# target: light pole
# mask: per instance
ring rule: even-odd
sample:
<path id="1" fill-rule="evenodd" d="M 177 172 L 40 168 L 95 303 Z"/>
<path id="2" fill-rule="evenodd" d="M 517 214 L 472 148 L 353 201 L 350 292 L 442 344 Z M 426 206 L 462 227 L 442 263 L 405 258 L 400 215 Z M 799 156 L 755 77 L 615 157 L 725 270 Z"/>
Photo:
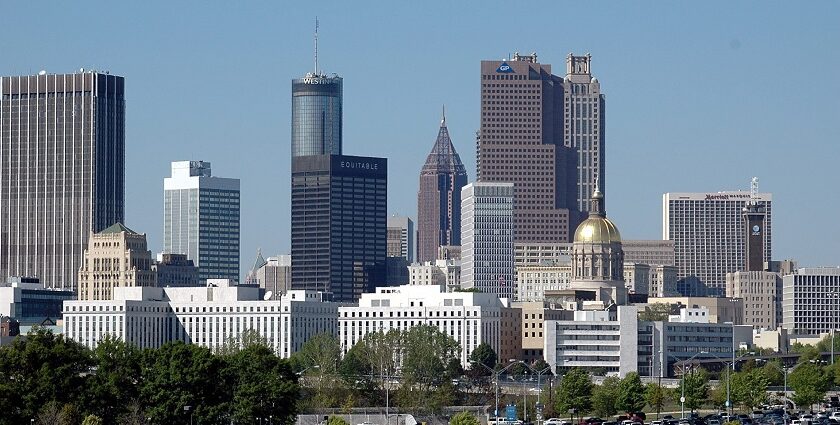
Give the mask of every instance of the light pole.
<path id="1" fill-rule="evenodd" d="M 505 367 L 497 371 L 487 366 L 480 362 L 475 362 L 478 364 L 489 370 L 494 376 L 495 384 L 495 404 L 494 419 L 497 423 L 498 421 L 499 393 L 499 376 L 511 367 L 518 363 L 516 360 L 511 359 L 509 364 Z"/>
<path id="2" fill-rule="evenodd" d="M 685 399 L 686 401 L 685 394 L 685 364 L 691 361 L 703 352 L 698 352 L 688 359 L 682 362 L 683 363 L 681 377 L 681 395 L 680 399 L 681 405 L 681 419 L 685 419 L 684 409 L 685 407 Z M 677 358 L 669 354 L 672 357 L 676 359 Z"/>
<path id="3" fill-rule="evenodd" d="M 834 352 L 835 352 L 834 343 L 835 330 L 838 326 L 837 325 L 837 317 L 838 315 L 837 308 L 831 309 L 832 313 L 832 318 L 831 341 L 831 363 L 833 366 L 835 357 Z M 837 301 L 840 297 L 840 291 L 833 290 L 826 293 L 827 297 L 828 297 L 832 300 L 836 308 Z"/>
<path id="4" fill-rule="evenodd" d="M 736 362 L 742 358 L 751 354 L 752 353 L 747 353 L 735 359 L 733 354 L 731 369 L 727 366 L 726 362 L 728 361 L 713 353 L 705 351 L 701 351 L 702 354 L 710 355 L 715 357 L 723 363 L 724 367 L 727 371 L 727 392 L 726 407 L 727 407 L 729 416 L 731 417 L 733 408 L 731 398 L 731 392 L 730 388 L 731 376 L 735 371 L 735 366 Z"/>
<path id="5" fill-rule="evenodd" d="M 793 366 L 789 368 L 783 364 L 780 366 L 772 362 L 767 362 L 766 360 L 762 360 L 762 362 L 766 362 L 766 364 L 771 364 L 779 368 L 783 372 L 784 382 L 784 412 L 784 423 L 787 424 L 788 422 L 787 406 L 789 402 L 788 393 L 788 386 L 787 381 L 788 373 L 798 367 L 805 363 L 800 363 Z"/>
<path id="6" fill-rule="evenodd" d="M 549 366 L 541 370 L 537 371 L 531 369 L 537 374 L 538 392 L 537 401 L 537 405 L 540 406 L 541 404 L 541 389 L 542 391 L 541 382 L 541 375 L 546 372 L 550 372 L 551 367 Z M 542 409 L 538 407 L 537 425 L 541 425 L 542 421 Z"/>

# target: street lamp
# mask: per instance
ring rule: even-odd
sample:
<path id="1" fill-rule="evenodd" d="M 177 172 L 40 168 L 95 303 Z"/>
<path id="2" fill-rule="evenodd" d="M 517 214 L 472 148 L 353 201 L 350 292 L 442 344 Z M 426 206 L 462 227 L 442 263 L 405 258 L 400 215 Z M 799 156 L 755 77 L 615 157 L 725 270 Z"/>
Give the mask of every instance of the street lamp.
<path id="1" fill-rule="evenodd" d="M 684 410 L 686 397 L 685 399 L 685 385 L 684 381 L 685 377 L 685 363 L 688 363 L 703 352 L 698 352 L 688 359 L 689 360 L 682 361 L 683 364 L 681 376 L 681 395 L 680 399 L 681 407 L 681 419 L 685 419 Z M 678 360 L 675 356 L 668 354 L 672 357 Z"/>
<path id="2" fill-rule="evenodd" d="M 767 364 L 771 364 L 779 368 L 783 372 L 784 382 L 784 395 L 785 399 L 784 406 L 784 420 L 786 425 L 788 422 L 787 406 L 789 402 L 788 391 L 787 377 L 789 372 L 795 369 L 801 365 L 806 363 L 800 363 L 793 366 L 789 368 L 783 364 L 780 366 L 772 362 L 768 362 L 765 360 L 762 359 L 758 360 Z"/>
<path id="3" fill-rule="evenodd" d="M 538 393 L 537 400 L 537 406 L 541 406 L 541 389 L 542 391 L 541 382 L 541 375 L 547 372 L 550 372 L 551 368 L 552 367 L 548 366 L 541 370 L 537 371 L 530 367 L 528 368 L 537 374 Z M 542 424 L 542 413 L 541 408 L 538 407 L 537 424 L 538 425 Z"/>
<path id="4" fill-rule="evenodd" d="M 487 366 L 481 362 L 475 362 L 478 364 L 489 370 L 494 376 L 495 384 L 495 402 L 494 421 L 498 422 L 499 393 L 499 376 L 511 367 L 519 363 L 515 360 L 511 359 L 509 364 L 505 367 L 498 371 L 495 370 Z"/>

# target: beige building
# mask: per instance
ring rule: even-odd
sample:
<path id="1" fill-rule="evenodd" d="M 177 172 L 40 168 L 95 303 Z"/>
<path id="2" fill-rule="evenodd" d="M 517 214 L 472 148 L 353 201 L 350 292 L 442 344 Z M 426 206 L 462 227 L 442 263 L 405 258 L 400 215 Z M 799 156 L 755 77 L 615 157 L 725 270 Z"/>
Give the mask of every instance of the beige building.
<path id="1" fill-rule="evenodd" d="M 569 289 L 572 275 L 571 263 L 563 265 L 527 266 L 517 267 L 517 301 L 529 302 L 532 301 L 544 301 L 544 297 L 545 291 L 560 290 L 564 290 Z"/>
<path id="2" fill-rule="evenodd" d="M 447 292 L 452 292 L 460 288 L 460 260 L 437 260 L 433 262 L 426 262 L 423 264 L 413 264 L 408 266 L 409 280 L 409 285 L 437 285 L 445 287 Z"/>
<path id="3" fill-rule="evenodd" d="M 91 234 L 88 243 L 88 247 L 84 254 L 83 262 L 78 274 L 78 299 L 88 301 L 100 301 L 111 300 L 113 287 L 156 287 L 156 274 L 152 269 L 152 258 L 151 253 L 147 248 L 146 236 L 135 232 L 121 224 L 117 223 L 96 234 Z"/>
<path id="4" fill-rule="evenodd" d="M 623 270 L 625 285 L 629 293 L 636 294 L 648 294 L 651 284 L 651 265 L 639 263 L 624 261 Z"/>
<path id="5" fill-rule="evenodd" d="M 744 305 L 744 324 L 767 330 L 775 330 L 781 323 L 781 295 L 782 279 L 780 275 L 773 272 L 752 271 L 748 272 L 726 273 L 726 296 L 730 298 L 742 298 Z"/>
<path id="6" fill-rule="evenodd" d="M 648 304 L 664 303 L 674 305 L 678 304 L 690 308 L 707 308 L 709 312 L 709 323 L 732 323 L 736 325 L 743 325 L 743 300 L 735 298 L 705 297 L 648 297 Z"/>
<path id="7" fill-rule="evenodd" d="M 561 310 L 551 309 L 549 303 L 540 301 L 532 302 L 514 302 L 511 307 L 521 310 L 521 354 L 515 357 L 524 361 L 530 363 L 539 359 L 544 359 L 544 324 L 546 320 L 564 320 L 569 318 L 573 313 L 568 310 Z"/>

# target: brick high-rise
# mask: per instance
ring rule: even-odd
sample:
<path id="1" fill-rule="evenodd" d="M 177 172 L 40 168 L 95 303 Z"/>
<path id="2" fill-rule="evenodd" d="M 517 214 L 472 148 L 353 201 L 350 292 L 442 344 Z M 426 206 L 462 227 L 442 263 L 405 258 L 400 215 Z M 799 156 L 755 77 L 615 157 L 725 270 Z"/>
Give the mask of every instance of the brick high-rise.
<path id="1" fill-rule="evenodd" d="M 566 142 L 566 133 L 572 130 L 565 90 L 565 78 L 551 74 L 551 65 L 538 63 L 536 54 L 525 56 L 517 54 L 509 61 L 481 61 L 481 128 L 477 143 L 477 179 L 484 182 L 513 182 L 515 191 L 514 216 L 516 243 L 533 243 L 566 242 L 570 240 L 570 228 L 574 229 L 580 216 L 576 211 L 583 209 L 578 195 L 578 161 L 576 149 Z"/>

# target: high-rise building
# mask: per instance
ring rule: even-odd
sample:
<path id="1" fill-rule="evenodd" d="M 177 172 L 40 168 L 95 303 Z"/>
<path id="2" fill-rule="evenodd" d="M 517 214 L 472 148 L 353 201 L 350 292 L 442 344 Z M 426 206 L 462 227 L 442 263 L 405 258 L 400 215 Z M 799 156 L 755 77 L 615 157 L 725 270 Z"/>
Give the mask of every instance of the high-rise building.
<path id="1" fill-rule="evenodd" d="M 414 246 L 415 238 L 414 223 L 409 217 L 394 215 L 390 215 L 387 220 L 387 257 L 403 257 L 410 265 L 414 260 Z"/>
<path id="2" fill-rule="evenodd" d="M 744 271 L 742 272 L 726 273 L 726 298 L 742 298 L 744 306 L 744 324 L 768 330 L 775 330 L 781 324 L 779 320 L 782 308 L 782 278 L 778 273 L 762 271 Z"/>
<path id="3" fill-rule="evenodd" d="M 572 106 L 565 106 L 564 78 L 551 74 L 551 65 L 538 63 L 536 55 L 524 56 L 517 54 L 510 61 L 481 61 L 481 126 L 477 142 L 477 180 L 481 182 L 510 182 L 514 184 L 516 200 L 515 226 L 517 243 L 547 243 L 570 242 L 570 231 L 578 220 L 578 155 L 571 143 L 583 138 L 581 123 L 596 126 L 592 131 L 602 131 L 600 122 L 594 122 L 592 118 L 571 118 Z M 590 105 L 591 109 L 584 109 L 594 116 L 600 116 L 602 104 Z M 570 142 L 566 142 L 567 131 L 576 131 Z M 593 180 L 602 176 L 586 175 L 587 181 Z M 598 86 L 595 81 L 592 91 Z M 575 82 L 575 87 L 584 85 Z"/>
<path id="4" fill-rule="evenodd" d="M 465 289 L 476 288 L 482 292 L 494 294 L 501 298 L 513 299 L 516 289 L 514 283 L 514 184 L 508 183 L 474 182 L 463 187 L 461 195 L 461 236 L 462 240 L 461 251 L 461 287 Z"/>
<path id="5" fill-rule="evenodd" d="M 156 273 L 152 268 L 152 260 L 151 253 L 147 247 L 146 235 L 137 233 L 119 223 L 117 223 L 100 232 L 90 235 L 88 247 L 84 254 L 84 260 L 78 274 L 78 299 L 92 301 L 111 300 L 115 287 L 156 286 Z"/>
<path id="6" fill-rule="evenodd" d="M 461 189 L 468 183 L 466 170 L 450 139 L 444 114 L 441 121 L 439 132 L 433 148 L 420 172 L 418 196 L 418 226 L 417 261 L 422 263 L 433 261 L 438 258 L 439 246 L 460 245 L 461 210 Z"/>
<path id="7" fill-rule="evenodd" d="M 784 275 L 783 282 L 782 306 L 783 312 L 782 326 L 794 335 L 821 335 L 840 328 L 840 268 L 834 267 L 822 267 L 820 268 L 801 268 L 794 274 Z"/>
<path id="8" fill-rule="evenodd" d="M 292 118 L 291 151 L 292 157 L 315 155 L 340 155 L 342 151 L 342 101 L 343 79 L 336 75 L 328 76 L 324 74 L 319 74 L 316 69 L 316 73 L 308 73 L 302 78 L 292 80 Z"/>
<path id="9" fill-rule="evenodd" d="M 202 284 L 208 279 L 224 279 L 239 280 L 240 244 L 240 184 L 239 179 L 212 176 L 211 163 L 202 161 L 178 161 L 171 164 L 171 177 L 164 179 L 164 253 L 186 254 L 199 269 L 199 277 Z"/>
<path id="10" fill-rule="evenodd" d="M 11 276 L 37 276 L 46 287 L 75 290 L 77 276 L 90 235 L 124 220 L 125 108 L 123 77 L 91 71 L 68 74 L 48 74 L 42 71 L 39 75 L 0 77 L 0 282 Z"/>
<path id="11" fill-rule="evenodd" d="M 371 291 L 385 279 L 387 202 L 387 160 L 383 158 L 335 155 L 318 155 L 292 158 L 291 224 L 292 288 L 314 290 L 330 293 L 335 301 L 356 302 L 362 293 Z"/>
<path id="12" fill-rule="evenodd" d="M 771 193 L 755 193 L 736 191 L 711 193 L 664 193 L 663 198 L 663 239 L 674 241 L 675 263 L 679 270 L 678 279 L 687 282 L 695 280 L 705 287 L 708 294 L 714 296 L 725 296 L 726 273 L 745 270 L 747 245 L 743 211 L 748 202 L 753 202 L 766 213 L 763 234 L 763 263 L 771 260 L 772 198 Z"/>

